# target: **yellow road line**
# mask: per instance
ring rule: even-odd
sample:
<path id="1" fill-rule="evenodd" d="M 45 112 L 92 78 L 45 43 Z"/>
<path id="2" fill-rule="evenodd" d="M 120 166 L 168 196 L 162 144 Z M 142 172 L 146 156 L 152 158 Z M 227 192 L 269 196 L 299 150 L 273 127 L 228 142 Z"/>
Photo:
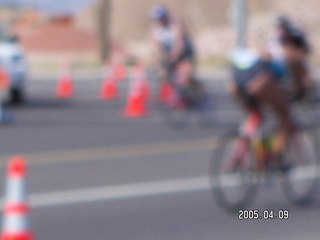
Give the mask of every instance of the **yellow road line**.
<path id="1" fill-rule="evenodd" d="M 207 150 L 213 149 L 217 145 L 218 139 L 217 137 L 213 137 L 209 138 L 192 140 L 164 141 L 166 142 L 152 143 L 138 144 L 123 146 L 106 147 L 96 148 L 86 148 L 66 150 L 59 150 L 34 153 L 21 153 L 26 158 L 29 165 L 34 165 L 55 163 L 88 161 L 96 159 L 105 159 L 105 160 L 117 158 L 122 158 L 138 156 L 145 156 L 160 155 L 174 153 L 189 152 Z M 5 164 L 10 157 L 9 155 L 0 155 L 0 167 L 4 167 Z"/>

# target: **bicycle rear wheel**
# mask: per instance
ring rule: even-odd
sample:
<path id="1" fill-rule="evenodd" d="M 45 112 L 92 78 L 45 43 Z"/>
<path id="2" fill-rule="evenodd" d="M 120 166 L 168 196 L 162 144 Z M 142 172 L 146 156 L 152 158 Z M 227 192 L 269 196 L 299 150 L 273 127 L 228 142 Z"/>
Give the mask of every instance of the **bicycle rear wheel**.
<path id="1" fill-rule="evenodd" d="M 291 140 L 287 147 L 284 160 L 292 164 L 292 168 L 284 175 L 283 184 L 283 190 L 288 200 L 295 204 L 302 205 L 311 203 L 315 198 L 317 191 L 319 180 L 319 165 L 318 156 L 319 140 L 318 131 L 312 130 L 305 130 L 297 133 Z"/>
<path id="2" fill-rule="evenodd" d="M 250 144 L 245 149 L 241 147 L 237 138 L 227 138 L 220 142 L 214 153 L 210 163 L 210 179 L 213 196 L 219 206 L 228 211 L 233 212 L 248 207 L 251 202 L 253 201 L 258 185 L 253 173 L 256 166 L 256 162 L 253 156 Z"/>

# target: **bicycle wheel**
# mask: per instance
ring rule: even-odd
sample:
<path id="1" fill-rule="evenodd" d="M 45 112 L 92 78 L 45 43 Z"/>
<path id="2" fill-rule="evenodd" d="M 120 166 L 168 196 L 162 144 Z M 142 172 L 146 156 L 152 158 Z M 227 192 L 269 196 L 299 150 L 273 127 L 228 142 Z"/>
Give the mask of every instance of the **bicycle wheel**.
<path id="1" fill-rule="evenodd" d="M 319 142 L 318 131 L 313 130 L 301 131 L 296 134 L 291 140 L 287 147 L 284 160 L 292 164 L 292 168 L 284 175 L 283 184 L 283 189 L 285 194 L 288 199 L 295 204 L 303 205 L 311 203 L 314 199 L 316 195 L 319 181 L 319 165 L 317 148 L 319 148 Z"/>
<path id="2" fill-rule="evenodd" d="M 240 147 L 239 142 L 236 137 L 232 138 L 227 138 L 220 142 L 214 153 L 210 163 L 210 177 L 211 187 L 214 198 L 219 206 L 226 210 L 231 212 L 246 208 L 253 201 L 258 185 L 253 173 L 256 166 L 256 162 L 253 156 L 250 145 L 246 147 Z"/>

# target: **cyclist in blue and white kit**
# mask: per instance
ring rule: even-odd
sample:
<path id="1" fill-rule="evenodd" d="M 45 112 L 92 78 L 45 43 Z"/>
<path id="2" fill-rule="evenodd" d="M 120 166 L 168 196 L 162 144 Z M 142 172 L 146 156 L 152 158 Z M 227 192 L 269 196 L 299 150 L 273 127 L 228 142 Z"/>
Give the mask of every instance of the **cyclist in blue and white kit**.
<path id="1" fill-rule="evenodd" d="M 151 31 L 152 39 L 158 53 L 158 56 L 161 67 L 165 74 L 165 77 L 179 93 L 181 91 L 181 85 L 178 81 L 182 82 L 186 86 L 196 82 L 193 76 L 195 57 L 194 47 L 190 36 L 184 25 L 170 14 L 169 10 L 164 5 L 155 5 L 151 11 L 151 17 L 154 22 Z M 183 71 L 177 72 L 182 69 Z M 183 68 L 179 68 L 182 66 L 183 64 Z M 178 78 L 177 74 L 180 74 Z"/>

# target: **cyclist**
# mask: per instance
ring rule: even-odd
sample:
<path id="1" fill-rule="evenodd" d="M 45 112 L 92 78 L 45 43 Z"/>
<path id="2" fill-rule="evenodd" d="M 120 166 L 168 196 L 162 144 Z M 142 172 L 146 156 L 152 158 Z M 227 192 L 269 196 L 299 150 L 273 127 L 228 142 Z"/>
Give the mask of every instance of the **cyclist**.
<path id="1" fill-rule="evenodd" d="M 189 98 L 191 94 L 190 95 L 189 88 L 196 89 L 198 85 L 193 76 L 195 59 L 195 52 L 191 38 L 185 26 L 170 14 L 169 10 L 164 5 L 155 5 L 151 11 L 151 17 L 154 21 L 151 33 L 152 33 L 152 39 L 157 50 L 161 67 L 165 75 L 165 79 L 169 81 L 174 88 L 182 97 Z"/>
<path id="2" fill-rule="evenodd" d="M 284 71 L 278 71 L 282 66 L 277 66 L 277 62 L 273 60 L 271 55 L 268 51 L 262 52 L 258 52 L 246 49 L 238 49 L 233 56 L 233 81 L 231 83 L 231 92 L 241 104 L 247 112 L 248 116 L 241 128 L 243 136 L 240 140 L 241 143 L 247 144 L 252 131 L 261 123 L 262 117 L 261 108 L 266 105 L 272 109 L 278 120 L 279 126 L 274 145 L 272 154 L 275 156 L 271 159 L 277 159 L 276 165 L 277 165 L 281 168 L 286 167 L 282 160 L 281 156 L 291 135 L 295 128 L 295 124 L 290 112 L 289 105 L 280 88 L 279 79 L 283 77 Z M 263 170 L 267 159 L 258 159 L 258 169 Z"/>

